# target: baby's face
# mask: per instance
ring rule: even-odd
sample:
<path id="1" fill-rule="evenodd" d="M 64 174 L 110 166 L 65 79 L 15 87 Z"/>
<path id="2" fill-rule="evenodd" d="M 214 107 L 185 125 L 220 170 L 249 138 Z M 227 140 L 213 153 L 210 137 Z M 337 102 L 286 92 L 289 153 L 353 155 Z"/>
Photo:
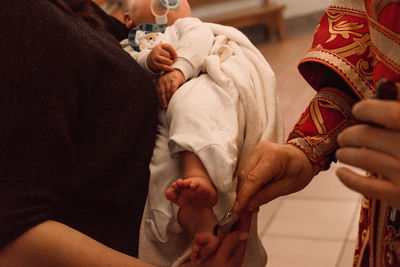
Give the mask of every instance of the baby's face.
<path id="1" fill-rule="evenodd" d="M 125 24 L 129 29 L 134 27 L 143 23 L 150 23 L 155 24 L 155 18 L 151 11 L 150 6 L 153 0 L 130 0 L 130 3 L 128 7 L 128 11 L 125 15 Z M 178 18 L 189 17 L 190 15 L 190 6 L 186 0 L 181 0 L 181 7 L 175 10 L 171 9 L 167 15 L 168 21 L 167 25 L 173 24 Z"/>
<path id="2" fill-rule="evenodd" d="M 131 16 L 132 16 L 133 26 L 134 27 L 143 23 L 155 23 L 155 19 L 153 14 L 152 13 L 150 8 L 151 0 L 131 0 L 131 3 L 129 8 Z"/>

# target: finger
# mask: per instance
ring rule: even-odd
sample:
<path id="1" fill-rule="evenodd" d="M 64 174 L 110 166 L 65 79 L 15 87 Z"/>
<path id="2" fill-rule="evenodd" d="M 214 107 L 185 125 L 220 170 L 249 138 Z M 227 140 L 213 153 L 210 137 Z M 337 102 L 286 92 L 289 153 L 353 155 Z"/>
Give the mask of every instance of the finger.
<path id="1" fill-rule="evenodd" d="M 173 59 L 177 58 L 177 54 L 175 50 L 172 46 L 173 45 L 171 45 L 167 43 L 164 43 L 161 45 L 163 49 L 167 51 L 169 54 L 171 59 Z"/>
<path id="2" fill-rule="evenodd" d="M 167 107 L 166 89 L 165 82 L 159 80 L 158 90 L 159 100 L 162 107 L 165 108 Z"/>
<path id="3" fill-rule="evenodd" d="M 356 118 L 362 121 L 374 123 L 385 127 L 391 129 L 400 130 L 400 101 L 386 100 L 368 99 L 358 103 L 353 106 L 353 113 Z"/>
<path id="4" fill-rule="evenodd" d="M 336 151 L 336 157 L 340 162 L 360 168 L 371 172 L 380 174 L 388 179 L 392 179 L 399 176 L 400 170 L 400 164 L 399 159 L 393 157 L 384 153 L 379 152 L 372 150 L 364 148 L 353 148 L 342 148 Z"/>
<path id="5" fill-rule="evenodd" d="M 252 154 L 249 159 L 245 164 L 242 170 L 239 175 L 239 180 L 237 196 L 237 200 L 234 207 L 234 211 L 238 213 L 242 212 L 247 206 L 250 200 L 263 186 L 271 181 L 275 176 L 276 168 L 280 167 L 275 165 L 280 165 L 274 161 L 263 158 L 262 153 L 267 154 L 261 150 L 256 148 Z"/>
<path id="6" fill-rule="evenodd" d="M 343 131 L 338 137 L 338 144 L 342 147 L 363 147 L 389 154 L 395 157 L 400 158 L 400 132 L 396 131 L 390 131 L 390 130 L 363 124 L 359 124 L 348 128 Z"/>
<path id="7" fill-rule="evenodd" d="M 172 84 L 171 91 L 170 89 L 171 94 L 171 98 L 174 94 L 178 89 L 180 85 L 179 84 L 177 80 L 174 80 Z"/>
<path id="8" fill-rule="evenodd" d="M 251 211 L 255 210 L 262 205 L 267 203 L 280 196 L 285 195 L 292 193 L 289 189 L 289 184 L 287 180 L 277 180 L 279 181 L 272 182 L 263 188 L 253 196 L 247 207 L 249 211 Z"/>
<path id="9" fill-rule="evenodd" d="M 256 186 L 251 186 L 252 183 L 256 182 L 252 180 L 248 180 L 249 174 L 257 165 L 261 158 L 261 154 L 254 151 L 250 155 L 248 159 L 243 166 L 238 176 L 237 197 L 234 206 L 234 210 L 236 213 L 240 213 L 244 210 L 248 203 L 252 195 L 260 189 Z"/>
<path id="10" fill-rule="evenodd" d="M 174 81 L 169 81 L 168 88 L 166 90 L 166 96 L 167 106 L 173 94 L 172 92 L 173 82 Z"/>
<path id="11" fill-rule="evenodd" d="M 160 65 L 165 65 L 170 66 L 175 63 L 170 59 L 165 57 L 158 57 L 156 60 L 157 64 Z"/>
<path id="12" fill-rule="evenodd" d="M 239 266 L 237 267 L 242 266 L 247 246 L 247 242 L 241 242 L 235 249 L 232 253 L 232 255 L 229 260 L 228 266 L 230 267 Z"/>
<path id="13" fill-rule="evenodd" d="M 250 230 L 251 223 L 253 216 L 254 213 L 250 212 L 243 212 L 239 214 L 239 219 L 234 225 L 232 228 L 233 229 L 242 232 L 247 232 L 247 234 Z"/>
<path id="14" fill-rule="evenodd" d="M 345 185 L 351 189 L 356 191 L 366 196 L 371 197 L 378 198 L 398 207 L 400 206 L 399 195 L 399 186 L 389 181 L 385 180 L 380 180 L 366 177 L 358 174 L 352 171 L 347 168 L 342 167 L 337 169 L 336 173 L 339 178 Z"/>
<path id="15" fill-rule="evenodd" d="M 239 252 L 240 253 L 242 251 L 236 251 L 236 248 L 242 243 L 247 244 L 248 234 L 249 233 L 238 232 L 240 231 L 234 231 L 226 236 L 222 241 L 217 253 L 219 254 L 219 256 L 226 260 L 232 257 L 234 253 L 233 252 L 237 253 Z"/>
<path id="16" fill-rule="evenodd" d="M 174 62 L 170 59 L 164 56 L 160 57 L 159 56 L 156 60 L 157 63 L 163 65 L 171 66 L 173 63 Z"/>

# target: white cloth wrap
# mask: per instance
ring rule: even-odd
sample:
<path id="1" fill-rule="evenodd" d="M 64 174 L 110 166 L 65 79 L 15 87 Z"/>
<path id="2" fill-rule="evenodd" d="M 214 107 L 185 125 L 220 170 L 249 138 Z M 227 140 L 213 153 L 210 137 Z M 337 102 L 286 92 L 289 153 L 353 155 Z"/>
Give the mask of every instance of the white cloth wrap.
<path id="1" fill-rule="evenodd" d="M 205 60 L 203 67 L 204 74 L 187 82 L 173 96 L 166 112 L 160 112 L 160 121 L 158 137 L 150 166 L 151 176 L 149 191 L 142 222 L 139 244 L 139 258 L 159 266 L 177 266 L 190 254 L 191 240 L 183 231 L 176 219 L 178 207 L 165 199 L 164 194 L 170 183 L 181 177 L 178 159 L 174 155 L 180 151 L 187 150 L 196 153 L 202 161 L 219 192 L 218 204 L 213 208 L 218 220 L 232 207 L 236 194 L 237 172 L 248 157 L 253 148 L 263 139 L 279 143 L 283 142 L 284 132 L 283 125 L 280 115 L 275 85 L 275 76 L 269 65 L 262 55 L 242 33 L 234 28 L 210 23 L 206 23 L 215 35 L 214 43 L 210 54 Z M 267 257 L 264 249 L 257 235 L 257 216 L 254 217 L 243 266 L 265 266 Z"/>

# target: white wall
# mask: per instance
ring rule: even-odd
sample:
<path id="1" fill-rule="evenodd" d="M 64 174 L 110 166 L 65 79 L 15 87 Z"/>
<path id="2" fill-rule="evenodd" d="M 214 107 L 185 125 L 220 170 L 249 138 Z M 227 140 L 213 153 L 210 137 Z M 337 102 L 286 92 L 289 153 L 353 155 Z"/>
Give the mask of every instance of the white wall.
<path id="1" fill-rule="evenodd" d="M 285 8 L 284 14 L 285 18 L 290 18 L 298 16 L 305 15 L 318 11 L 325 10 L 329 5 L 331 1 L 332 0 L 269 0 L 272 2 L 286 5 L 286 10 Z"/>
<path id="2" fill-rule="evenodd" d="M 221 3 L 206 5 L 208 6 L 202 7 L 192 8 L 192 14 L 193 16 L 202 18 L 217 15 L 223 14 L 225 12 L 233 12 L 242 10 L 243 8 L 250 7 L 259 6 L 264 0 L 232 0 L 227 3 L 221 2 Z M 331 0 L 269 0 L 273 3 L 277 3 L 287 5 L 284 14 L 285 18 L 290 18 L 298 16 L 306 15 L 314 12 L 324 10 L 328 7 Z"/>

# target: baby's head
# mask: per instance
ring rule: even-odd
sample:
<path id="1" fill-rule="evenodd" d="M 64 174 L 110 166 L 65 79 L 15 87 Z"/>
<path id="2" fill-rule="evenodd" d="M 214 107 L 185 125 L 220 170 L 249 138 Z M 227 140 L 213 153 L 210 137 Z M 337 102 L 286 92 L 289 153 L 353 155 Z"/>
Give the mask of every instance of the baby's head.
<path id="1" fill-rule="evenodd" d="M 151 7 L 152 1 L 161 1 L 159 0 L 124 0 L 122 6 L 123 13 L 124 17 L 125 25 L 130 29 L 134 27 L 143 23 L 149 23 L 154 24 L 156 23 L 154 15 L 152 14 Z M 167 25 L 171 25 L 179 18 L 190 17 L 191 15 L 190 7 L 187 0 L 180 0 L 181 3 L 179 8 L 174 9 L 170 9 L 167 15 L 168 20 Z"/>

